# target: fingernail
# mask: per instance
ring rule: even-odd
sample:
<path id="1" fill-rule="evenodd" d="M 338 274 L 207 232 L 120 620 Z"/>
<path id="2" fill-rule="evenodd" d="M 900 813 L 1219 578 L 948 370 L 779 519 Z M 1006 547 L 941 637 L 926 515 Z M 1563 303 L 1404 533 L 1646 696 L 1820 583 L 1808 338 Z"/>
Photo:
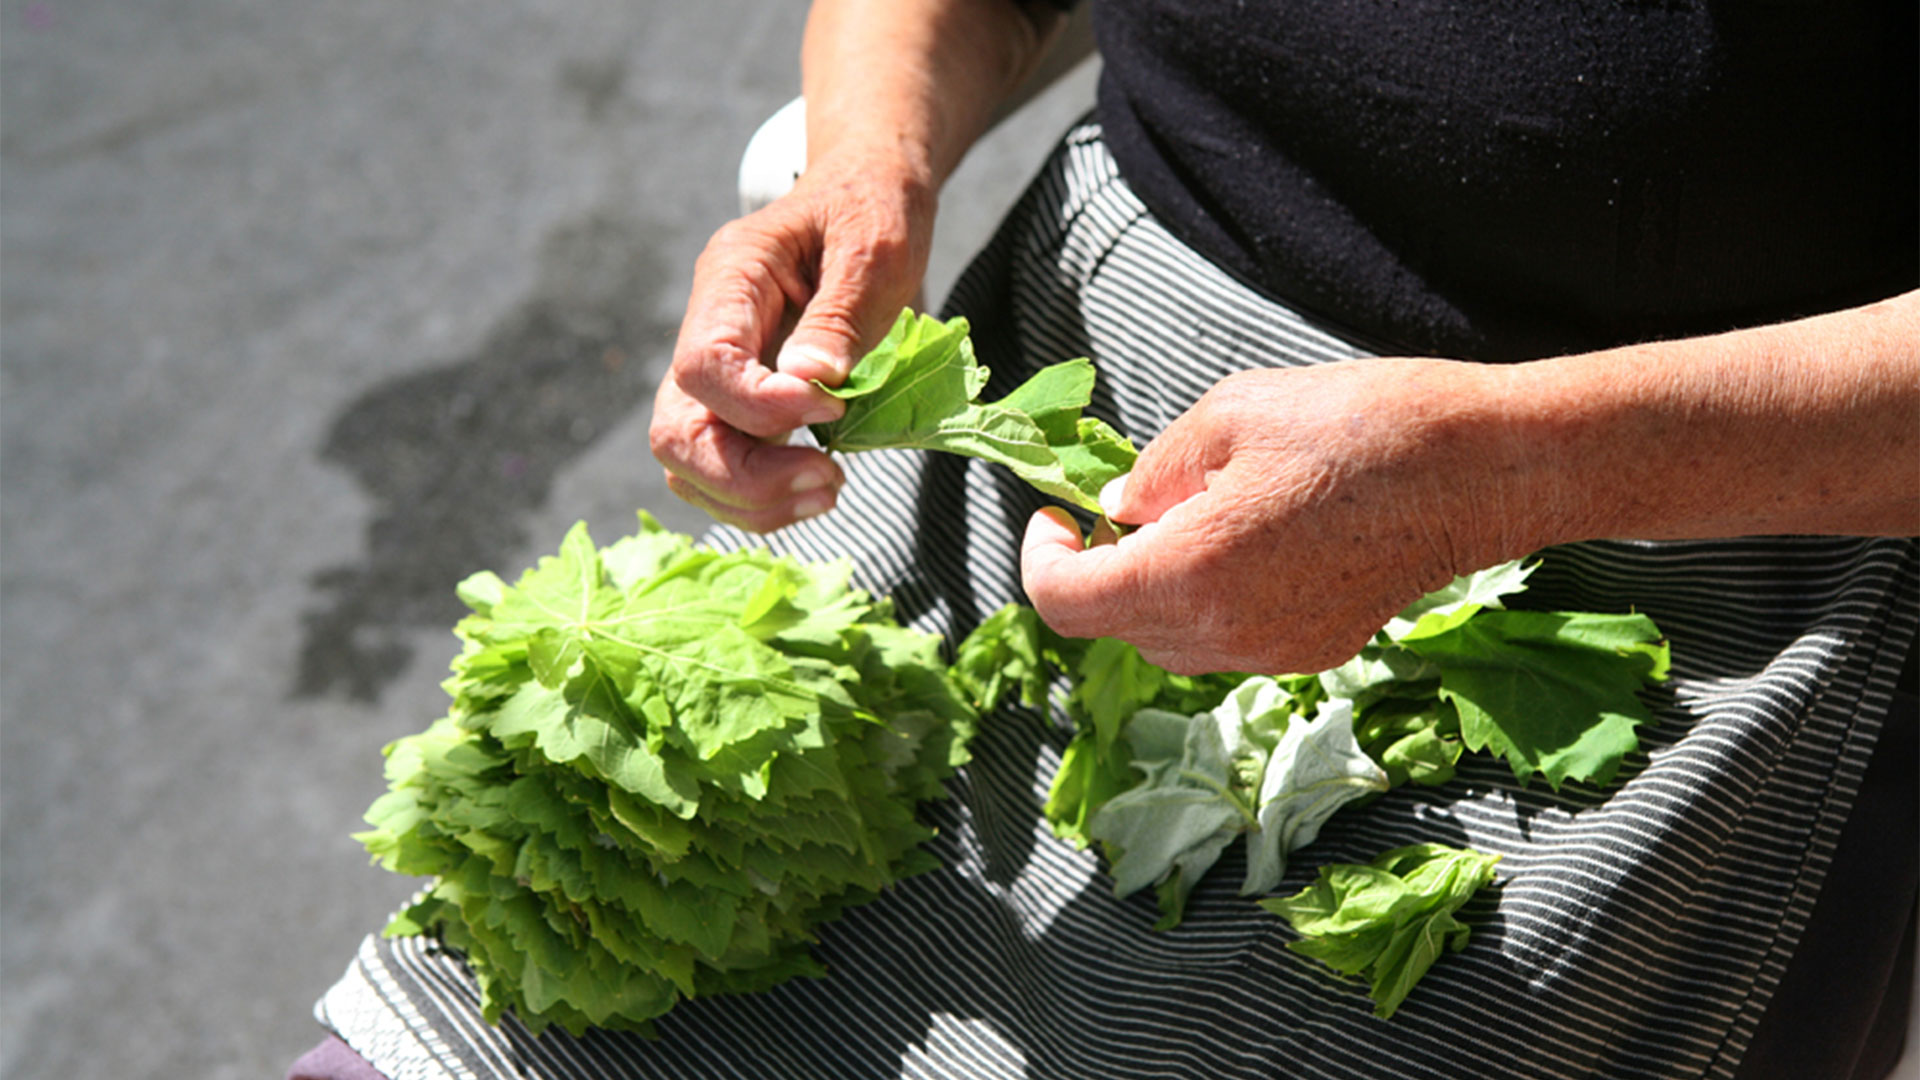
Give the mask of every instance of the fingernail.
<path id="1" fill-rule="evenodd" d="M 776 372 L 766 377 L 762 390 L 779 394 L 808 399 L 807 405 L 800 417 L 800 423 L 808 425 L 826 423 L 839 419 L 844 412 L 844 406 L 838 399 L 826 394 L 811 383 L 784 372 Z"/>
<path id="2" fill-rule="evenodd" d="M 1060 527 L 1070 531 L 1077 537 L 1079 533 L 1079 526 L 1070 513 L 1062 507 L 1049 505 L 1041 508 L 1038 512 Z"/>
<path id="3" fill-rule="evenodd" d="M 1123 503 L 1128 474 L 1122 474 L 1104 485 L 1099 495 L 1098 500 L 1104 514 L 1111 519 L 1117 517 Z"/>
<path id="4" fill-rule="evenodd" d="M 796 520 L 804 520 L 819 516 L 829 510 L 834 502 L 833 494 L 829 492 L 822 492 L 818 494 L 803 497 L 795 503 L 794 510 Z"/>
<path id="5" fill-rule="evenodd" d="M 809 470 L 801 473 L 793 480 L 790 491 L 794 494 L 799 494 L 827 487 L 832 484 L 832 477 L 820 471 Z"/>
<path id="6" fill-rule="evenodd" d="M 1028 577 L 1037 565 L 1033 560 L 1044 557 L 1057 557 L 1050 554 L 1061 545 L 1063 538 L 1058 534 L 1063 529 L 1074 541 L 1067 545 L 1070 549 L 1079 549 L 1079 526 L 1064 509 L 1054 506 L 1047 506 L 1039 509 L 1029 520 L 1021 542 L 1022 574 Z"/>
<path id="7" fill-rule="evenodd" d="M 835 385 L 842 380 L 846 369 L 825 351 L 817 347 L 798 343 L 790 343 L 783 347 L 776 360 L 776 370 L 806 380 L 816 379 Z"/>

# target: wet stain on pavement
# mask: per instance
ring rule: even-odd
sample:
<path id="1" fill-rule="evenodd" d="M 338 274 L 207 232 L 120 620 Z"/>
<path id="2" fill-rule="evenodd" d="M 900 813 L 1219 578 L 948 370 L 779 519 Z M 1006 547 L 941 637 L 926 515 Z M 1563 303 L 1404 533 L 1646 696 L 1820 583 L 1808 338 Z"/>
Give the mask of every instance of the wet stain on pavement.
<path id="1" fill-rule="evenodd" d="M 597 123 L 607 119 L 609 108 L 621 99 L 628 73 L 625 57 L 615 55 L 602 57 L 575 59 L 564 63 L 559 70 L 559 86 L 571 97 L 577 100 L 589 121 Z"/>
<path id="2" fill-rule="evenodd" d="M 326 604 L 307 613 L 293 696 L 375 700 L 411 663 L 407 635 L 421 628 L 449 627 L 466 612 L 453 593 L 458 581 L 480 569 L 500 569 L 524 549 L 528 514 L 546 501 L 557 472 L 653 393 L 654 376 L 671 348 L 675 327 L 650 316 L 657 291 L 670 285 L 645 222 L 599 215 L 555 234 L 547 245 L 535 295 L 500 323 L 473 355 L 381 384 L 360 397 L 335 420 L 319 456 L 352 474 L 376 504 L 360 561 L 323 570 L 312 582 Z"/>

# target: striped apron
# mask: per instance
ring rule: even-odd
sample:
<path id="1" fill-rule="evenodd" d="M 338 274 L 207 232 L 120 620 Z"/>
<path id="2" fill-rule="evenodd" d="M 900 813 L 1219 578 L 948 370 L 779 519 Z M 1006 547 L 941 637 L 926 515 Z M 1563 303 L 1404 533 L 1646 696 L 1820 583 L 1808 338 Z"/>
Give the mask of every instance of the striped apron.
<path id="1" fill-rule="evenodd" d="M 1096 851 L 1077 851 L 1050 836 L 1039 809 L 1068 732 L 1062 718 L 1011 707 L 987 719 L 949 799 L 926 809 L 944 869 L 911 879 L 822 929 L 816 954 L 831 974 L 751 996 L 688 1001 L 657 1022 L 659 1038 L 553 1029 L 535 1040 L 513 1018 L 489 1027 L 460 958 L 429 939 L 367 940 L 316 1016 L 393 1080 L 538 1078 L 1013 1078 L 1732 1077 L 1806 924 L 1886 713 L 1899 664 L 1915 635 L 1917 548 L 1907 539 L 1761 538 L 1714 542 L 1589 542 L 1547 550 L 1518 607 L 1645 612 L 1670 636 L 1674 677 L 1648 695 L 1657 718 L 1611 788 L 1519 786 L 1500 760 L 1470 754 L 1450 784 L 1407 788 L 1335 817 L 1291 862 L 1281 893 L 1298 891 L 1326 861 L 1364 862 L 1392 847 L 1433 840 L 1500 853 L 1499 881 L 1462 910 L 1472 941 L 1437 964 L 1389 1022 L 1376 1019 L 1366 994 L 1287 949 L 1288 927 L 1241 896 L 1237 845 L 1195 890 L 1179 928 L 1155 933 L 1152 890 L 1117 901 Z M 1361 355 L 1362 349 L 1245 287 L 1168 235 L 1120 179 L 1093 123 L 1076 126 L 953 293 L 947 313 L 968 315 L 996 398 L 1043 364 L 1086 354 L 1099 366 L 1094 412 L 1144 444 L 1221 377 L 1246 367 L 1304 365 Z M 1019 593 L 1018 537 L 1041 498 L 1001 469 L 942 455 L 881 451 L 843 459 L 849 479 L 836 512 L 763 539 L 716 528 L 715 546 L 761 543 L 808 560 L 853 556 L 858 584 L 894 599 L 902 620 L 955 639 Z"/>

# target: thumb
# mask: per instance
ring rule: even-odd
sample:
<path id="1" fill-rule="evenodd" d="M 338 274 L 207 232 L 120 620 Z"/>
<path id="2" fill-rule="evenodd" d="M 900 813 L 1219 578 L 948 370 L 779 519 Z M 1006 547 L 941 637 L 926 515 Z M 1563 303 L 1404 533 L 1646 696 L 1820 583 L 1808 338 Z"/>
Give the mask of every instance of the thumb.
<path id="1" fill-rule="evenodd" d="M 779 372 L 807 381 L 816 380 L 828 386 L 839 386 L 865 350 L 861 334 L 852 328 L 852 321 L 843 316 L 815 315 L 810 305 L 778 353 L 775 366 Z"/>
<path id="2" fill-rule="evenodd" d="M 871 260 L 843 259 L 825 261 L 820 283 L 776 358 L 777 370 L 804 380 L 816 379 L 829 386 L 838 386 L 861 357 L 884 337 L 909 299 L 911 287 L 904 291 L 883 280 L 877 280 Z"/>
<path id="3" fill-rule="evenodd" d="M 1225 448 L 1215 447 L 1212 441 L 1201 437 L 1201 426 L 1182 416 L 1150 442 L 1129 473 L 1107 484 L 1099 496 L 1104 513 L 1114 521 L 1131 525 L 1143 525 L 1157 521 L 1172 507 L 1206 490 L 1225 462 Z"/>

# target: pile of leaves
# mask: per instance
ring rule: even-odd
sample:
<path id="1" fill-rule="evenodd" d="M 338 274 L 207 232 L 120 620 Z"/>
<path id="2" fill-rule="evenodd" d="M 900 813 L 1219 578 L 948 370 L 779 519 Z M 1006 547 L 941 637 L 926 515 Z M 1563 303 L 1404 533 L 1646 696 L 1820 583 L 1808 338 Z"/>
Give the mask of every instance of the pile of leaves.
<path id="1" fill-rule="evenodd" d="M 1179 924 L 1193 886 L 1236 840 L 1247 845 L 1242 895 L 1266 894 L 1280 885 L 1290 853 L 1311 843 L 1334 812 L 1408 783 L 1435 786 L 1451 781 L 1463 752 L 1484 752 L 1502 758 L 1522 784 L 1538 774 L 1556 789 L 1568 780 L 1606 785 L 1638 745 L 1636 728 L 1652 718 L 1638 691 L 1666 677 L 1670 653 L 1656 626 L 1642 614 L 1517 612 L 1501 606 L 1536 567 L 1516 561 L 1459 578 L 1397 615 L 1356 657 L 1338 668 L 1317 674 L 1176 676 L 1150 664 L 1124 641 L 1062 639 L 1024 605 L 1009 605 L 987 618 L 959 647 L 953 675 L 982 711 L 1014 697 L 1030 707 L 1047 707 L 1057 681 L 1065 684 L 1062 705 L 1076 727 L 1051 785 L 1045 812 L 1055 833 L 1081 847 L 1099 844 L 1121 897 L 1154 887 L 1163 930 Z M 1389 969 L 1374 980 L 1375 1005 L 1387 1016 L 1439 952 L 1412 940 L 1445 929 L 1454 948 L 1465 943 L 1465 925 L 1442 920 L 1492 877 L 1493 855 L 1447 854 L 1444 889 L 1422 884 L 1440 868 L 1415 876 L 1407 898 L 1382 907 L 1379 873 L 1409 873 L 1413 865 L 1398 857 L 1386 869 L 1340 864 L 1322 869 L 1335 878 L 1270 909 L 1296 920 L 1300 952 L 1349 964 L 1357 952 L 1314 943 L 1333 926 L 1350 935 L 1367 919 Z M 1336 913 L 1306 918 L 1313 904 L 1328 897 L 1352 899 Z M 1375 885 L 1364 893 L 1342 884 L 1361 878 Z M 1428 858 L 1453 850 L 1428 845 Z"/>
<path id="2" fill-rule="evenodd" d="M 816 926 L 937 861 L 919 845 L 931 835 L 914 813 L 962 760 L 976 715 L 949 680 L 936 637 L 898 626 L 887 603 L 850 587 L 846 562 L 810 566 L 757 549 L 726 553 L 702 549 L 642 514 L 639 532 L 599 551 L 582 524 L 513 586 L 489 572 L 469 578 L 458 591 L 473 613 L 455 628 L 465 647 L 453 665 L 448 716 L 386 748 L 389 791 L 372 805 L 361 841 L 386 869 L 434 879 L 388 928 L 390 934 L 436 933 L 466 954 L 491 1022 L 510 1009 L 535 1032 L 555 1022 L 578 1034 L 589 1026 L 642 1030 L 684 998 L 761 989 L 822 970 L 807 950 Z"/>

